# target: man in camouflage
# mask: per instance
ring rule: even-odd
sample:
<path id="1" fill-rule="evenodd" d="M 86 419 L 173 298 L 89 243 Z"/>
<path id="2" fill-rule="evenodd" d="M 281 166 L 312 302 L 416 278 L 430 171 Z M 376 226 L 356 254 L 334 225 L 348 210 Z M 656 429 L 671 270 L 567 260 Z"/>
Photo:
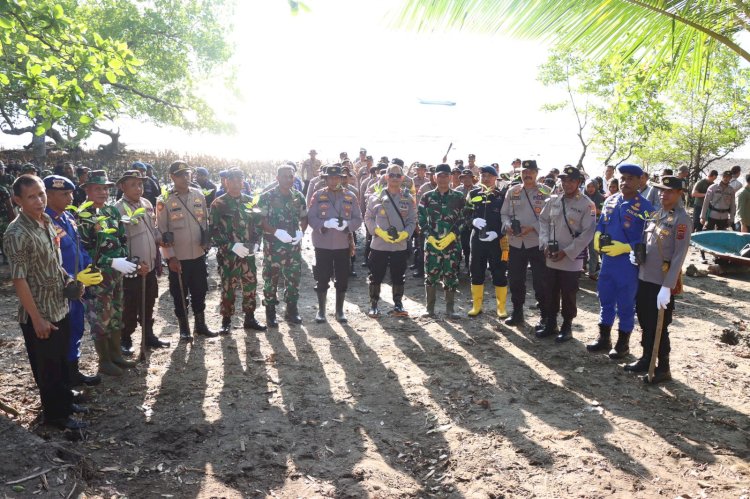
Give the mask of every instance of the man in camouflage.
<path id="1" fill-rule="evenodd" d="M 264 282 L 264 302 L 268 327 L 277 327 L 278 323 L 276 318 L 277 290 L 279 277 L 283 274 L 286 282 L 285 299 L 287 305 L 285 317 L 288 321 L 297 324 L 303 323 L 297 308 L 301 271 L 301 252 L 300 243 L 307 226 L 307 211 L 305 199 L 302 193 L 292 188 L 294 181 L 294 168 L 284 164 L 277 171 L 277 186 L 271 190 L 262 194 L 259 201 L 264 235 L 264 262 L 262 274 Z"/>
<path id="2" fill-rule="evenodd" d="M 88 288 L 84 302 L 86 314 L 99 359 L 99 372 L 114 376 L 122 375 L 121 367 L 134 367 L 136 363 L 123 358 L 121 351 L 123 296 L 123 275 L 135 272 L 137 266 L 126 259 L 127 251 L 125 245 L 125 230 L 120 221 L 121 217 L 116 207 L 106 204 L 109 196 L 109 189 L 115 185 L 107 179 L 106 171 L 101 170 L 91 171 L 89 179 L 83 186 L 92 205 L 78 213 L 78 220 L 81 242 L 91 258 L 94 267 L 100 268 L 103 279 L 100 285 Z"/>
<path id="3" fill-rule="evenodd" d="M 3 236 L 9 224 L 15 217 L 12 203 L 10 190 L 3 185 L 0 185 L 0 238 Z M 0 175 L 4 169 L 4 165 L 0 161 Z M 7 264 L 7 258 L 3 252 L 3 263 Z"/>
<path id="4" fill-rule="evenodd" d="M 461 243 L 458 237 L 465 223 L 465 199 L 461 194 L 450 188 L 451 170 L 449 165 L 441 164 L 436 167 L 437 188 L 422 195 L 418 210 L 419 227 L 425 238 L 425 287 L 427 315 L 434 316 L 434 308 L 436 297 L 436 285 L 441 281 L 445 290 L 446 315 L 453 320 L 460 317 L 454 310 L 455 292 L 458 285 L 458 270 L 461 253 Z"/>
<path id="5" fill-rule="evenodd" d="M 258 249 L 261 234 L 260 225 L 260 213 L 253 207 L 257 200 L 242 192 L 244 177 L 244 173 L 239 168 L 232 168 L 226 172 L 226 193 L 212 202 L 210 213 L 211 218 L 210 231 L 213 243 L 217 248 L 217 260 L 221 281 L 221 294 L 220 312 L 222 319 L 221 334 L 228 334 L 231 330 L 231 321 L 235 307 L 235 289 L 239 284 L 242 288 L 242 305 L 245 316 L 243 327 L 263 332 L 267 328 L 255 319 L 257 278 L 256 273 L 255 254 Z"/>

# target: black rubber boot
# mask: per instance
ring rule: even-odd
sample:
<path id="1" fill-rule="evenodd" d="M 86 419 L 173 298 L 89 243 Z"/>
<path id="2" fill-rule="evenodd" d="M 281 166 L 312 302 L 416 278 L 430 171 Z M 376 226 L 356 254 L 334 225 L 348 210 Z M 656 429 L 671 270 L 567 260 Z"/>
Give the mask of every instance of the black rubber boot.
<path id="1" fill-rule="evenodd" d="M 545 330 L 546 327 L 548 322 L 545 314 L 541 314 L 540 319 L 538 323 L 534 325 L 534 329 L 535 333 L 539 333 Z"/>
<path id="2" fill-rule="evenodd" d="M 243 326 L 244 329 L 249 329 L 259 331 L 266 331 L 267 327 L 259 322 L 257 320 L 254 316 L 254 312 L 249 312 L 249 311 L 245 313 L 245 315 Z"/>
<path id="3" fill-rule="evenodd" d="M 205 321 L 205 312 L 195 312 L 194 315 L 194 335 L 199 335 L 207 337 L 216 337 L 219 335 L 218 332 L 211 331 L 208 327 Z"/>
<path id="4" fill-rule="evenodd" d="M 611 330 L 612 326 L 602 325 L 604 324 L 599 324 L 599 335 L 596 341 L 592 343 L 586 345 L 587 351 L 592 352 L 606 351 L 610 350 L 612 346 L 611 341 Z"/>
<path id="5" fill-rule="evenodd" d="M 556 336 L 559 332 L 557 322 L 557 315 L 547 317 L 545 323 L 545 327 L 541 330 L 537 330 L 535 333 L 536 337 L 541 338 L 552 336 Z"/>
<path id="6" fill-rule="evenodd" d="M 132 336 L 131 338 L 132 333 L 128 334 L 123 334 L 121 338 L 121 347 L 120 345 L 122 355 L 129 357 L 133 355 L 134 351 L 132 343 Z"/>
<path id="7" fill-rule="evenodd" d="M 149 348 L 165 348 L 170 346 L 170 342 L 162 340 L 155 335 L 153 331 L 154 320 L 147 321 L 145 334 L 146 338 L 146 346 Z"/>
<path id="8" fill-rule="evenodd" d="M 425 285 L 426 305 L 426 313 L 423 315 L 426 317 L 435 317 L 436 290 L 435 286 Z"/>
<path id="9" fill-rule="evenodd" d="M 622 331 L 618 331 L 618 339 L 613 349 L 610 350 L 609 354 L 609 358 L 614 359 L 621 359 L 625 357 L 629 354 L 629 344 L 631 333 L 626 333 Z"/>
<path id="10" fill-rule="evenodd" d="M 572 321 L 564 319 L 562 324 L 558 335 L 555 339 L 555 343 L 563 343 L 572 339 Z"/>
<path id="11" fill-rule="evenodd" d="M 639 373 L 644 373 L 648 372 L 650 362 L 650 358 L 645 356 L 640 358 L 636 361 L 632 363 L 628 364 L 623 367 L 626 372 Z"/>
<path id="12" fill-rule="evenodd" d="M 344 313 L 345 291 L 337 291 L 336 294 L 335 312 L 336 316 L 336 320 L 341 323 L 345 323 L 349 321 L 348 320 Z"/>
<path id="13" fill-rule="evenodd" d="M 644 383 L 651 384 L 655 384 L 665 382 L 673 380 L 672 379 L 668 357 L 664 356 L 660 356 L 658 359 L 658 364 L 654 372 L 654 377 L 650 382 L 648 379 L 648 375 L 643 376 Z"/>
<path id="14" fill-rule="evenodd" d="M 265 307 L 266 321 L 267 327 L 274 328 L 278 328 L 278 322 L 276 314 L 276 305 L 266 305 Z"/>
<path id="15" fill-rule="evenodd" d="M 380 296 L 380 292 L 381 284 L 373 284 L 369 284 L 369 288 L 370 308 L 367 313 L 370 318 L 376 318 L 380 316 L 380 312 L 378 306 Z"/>
<path id="16" fill-rule="evenodd" d="M 79 364 L 78 360 L 69 363 L 70 377 L 71 383 L 71 387 L 75 387 L 83 385 L 89 386 L 93 386 L 97 385 L 101 383 L 101 377 L 98 375 L 88 376 L 80 372 L 79 368 Z"/>
<path id="17" fill-rule="evenodd" d="M 327 322 L 326 315 L 327 289 L 322 291 L 317 291 L 318 303 L 318 308 L 315 319 L 315 323 L 321 324 Z"/>
<path id="18" fill-rule="evenodd" d="M 297 303 L 287 303 L 285 314 L 285 319 L 289 322 L 296 324 L 302 324 L 302 319 L 299 314 L 298 309 Z"/>
<path id="19" fill-rule="evenodd" d="M 179 328 L 180 341 L 192 341 L 192 338 L 187 318 L 186 316 L 180 317 L 178 315 L 177 319 Z"/>
<path id="20" fill-rule="evenodd" d="M 403 284 L 399 285 L 393 285 L 392 288 L 394 307 L 392 313 L 395 316 L 408 316 L 408 312 L 404 309 L 402 301 L 404 293 L 404 285 Z"/>
<path id="21" fill-rule="evenodd" d="M 510 317 L 503 322 L 509 326 L 514 326 L 523 325 L 525 321 L 522 307 L 517 308 L 515 306 Z"/>
<path id="22" fill-rule="evenodd" d="M 219 332 L 220 335 L 226 335 L 230 334 L 232 326 L 232 318 L 230 317 L 222 317 L 222 321 L 221 326 Z"/>
<path id="23" fill-rule="evenodd" d="M 459 314 L 455 312 L 454 308 L 455 308 L 455 290 L 446 290 L 445 292 L 446 310 L 446 314 L 447 318 L 455 320 L 462 318 Z"/>

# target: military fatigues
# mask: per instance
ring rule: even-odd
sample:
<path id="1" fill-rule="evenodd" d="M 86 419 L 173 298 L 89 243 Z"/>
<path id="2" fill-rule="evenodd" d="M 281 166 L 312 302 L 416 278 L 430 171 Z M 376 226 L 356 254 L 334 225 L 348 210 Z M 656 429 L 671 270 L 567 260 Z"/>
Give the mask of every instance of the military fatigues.
<path id="1" fill-rule="evenodd" d="M 242 289 L 242 310 L 247 314 L 253 314 L 256 308 L 257 273 L 254 250 L 255 244 L 259 244 L 262 231 L 260 227 L 260 212 L 246 206 L 252 204 L 252 197 L 242 193 L 237 199 L 226 194 L 216 199 L 211 206 L 211 219 L 210 230 L 213 243 L 217 248 L 217 262 L 220 262 L 219 271 L 221 279 L 222 296 L 220 306 L 220 314 L 224 317 L 230 317 L 234 314 L 235 302 L 235 290 L 239 283 Z M 231 250 L 235 243 L 242 243 L 251 251 L 247 258 L 241 258 Z"/>
<path id="2" fill-rule="evenodd" d="M 545 302 L 544 283 L 545 262 L 543 253 L 539 247 L 539 216 L 545 203 L 549 196 L 548 191 L 544 186 L 536 185 L 528 190 L 521 184 L 511 187 L 508 191 L 501 212 L 503 228 L 509 239 L 508 280 L 515 319 L 520 320 L 523 316 L 522 308 L 525 302 L 526 284 L 526 268 L 531 264 L 533 286 L 536 299 L 542 307 Z M 512 234 L 512 223 L 514 219 L 519 221 L 521 225 L 535 228 L 523 236 Z"/>
<path id="3" fill-rule="evenodd" d="M 264 233 L 264 243 L 263 247 L 264 259 L 262 274 L 264 282 L 264 297 L 263 304 L 266 306 L 278 304 L 277 291 L 279 278 L 282 273 L 286 281 L 285 300 L 287 304 L 296 304 L 298 300 L 301 271 L 301 250 L 299 244 L 283 243 L 276 238 L 273 233 Z M 286 230 L 293 238 L 300 227 L 301 220 L 307 216 L 305 199 L 301 192 L 291 188 L 289 195 L 285 195 L 277 187 L 261 195 L 259 203 L 261 215 L 272 228 Z"/>
<path id="4" fill-rule="evenodd" d="M 735 190 L 729 185 L 723 185 L 720 181 L 709 186 L 702 205 L 701 218 L 705 220 L 705 225 L 704 230 L 726 230 L 734 220 L 736 211 L 736 207 Z"/>
<path id="5" fill-rule="evenodd" d="M 13 220 L 14 216 L 11 198 L 11 190 L 0 184 L 0 238 L 4 234 L 9 224 Z M 3 260 L 7 259 L 3 249 Z"/>
<path id="6" fill-rule="evenodd" d="M 419 226 L 425 240 L 431 236 L 440 239 L 452 232 L 456 234 L 456 240 L 441 252 L 428 243 L 425 243 L 425 260 L 424 269 L 426 286 L 435 286 L 441 281 L 445 290 L 450 291 L 455 291 L 458 285 L 458 271 L 461 254 L 460 234 L 465 224 L 465 200 L 461 193 L 451 189 L 441 194 L 437 188 L 424 194 L 421 199 L 418 210 Z"/>
<path id="7" fill-rule="evenodd" d="M 664 315 L 664 320 L 658 354 L 657 372 L 669 373 L 669 363 L 670 343 L 668 327 L 671 323 L 674 309 L 674 294 L 681 289 L 680 278 L 683 263 L 688 251 L 692 230 L 692 221 L 684 208 L 678 207 L 669 211 L 662 209 L 649 221 L 645 229 L 646 243 L 646 261 L 638 269 L 638 289 L 636 297 L 636 310 L 639 323 L 643 333 L 642 342 L 643 349 L 642 364 L 647 370 L 651 358 L 654 345 L 658 314 L 656 303 L 658 294 L 663 286 L 672 290 L 672 295 Z"/>
<path id="8" fill-rule="evenodd" d="M 593 238 L 596 225 L 596 208 L 593 202 L 579 191 L 571 198 L 567 198 L 563 195 L 549 197 L 540 215 L 540 225 L 539 244 L 541 248 L 547 248 L 550 241 L 557 241 L 560 250 L 565 252 L 565 256 L 559 261 L 553 261 L 549 256 L 546 260 L 545 284 L 547 288 L 544 314 L 550 327 L 550 331 L 557 329 L 556 321 L 562 300 L 562 315 L 564 323 L 568 327 L 577 314 L 576 298 L 580 273 L 582 272 L 588 246 Z"/>
<path id="9" fill-rule="evenodd" d="M 190 187 L 187 193 L 180 194 L 174 188 L 169 191 L 166 197 L 160 196 L 157 202 L 157 226 L 163 235 L 169 232 L 173 234 L 174 242 L 170 245 L 162 244 L 162 255 L 167 259 L 174 257 L 181 263 L 183 290 L 185 301 L 185 307 L 192 306 L 197 328 L 200 320 L 204 318 L 205 298 L 208 289 L 206 260 L 205 254 L 209 246 L 207 210 L 205 199 L 200 189 Z M 175 315 L 179 318 L 187 318 L 187 310 L 183 309 L 179 275 L 170 269 L 169 274 L 169 287 L 174 303 Z"/>
<path id="10" fill-rule="evenodd" d="M 347 289 L 351 262 L 349 250 L 350 233 L 355 232 L 363 222 L 356 194 L 348 190 L 342 190 L 332 191 L 328 189 L 322 189 L 314 192 L 309 206 L 308 221 L 312 231 L 311 238 L 315 249 L 316 261 L 315 269 L 316 279 L 316 292 L 321 293 L 328 289 L 330 279 L 335 275 L 335 286 L 337 293 L 344 293 Z M 348 227 L 343 231 L 324 227 L 324 222 L 331 218 L 340 218 L 348 222 Z"/>
<path id="11" fill-rule="evenodd" d="M 123 314 L 123 326 L 122 335 L 124 344 L 129 348 L 131 337 L 139 323 L 144 327 L 146 338 L 153 338 L 153 311 L 158 294 L 157 267 L 161 263 L 156 244 L 160 241 L 160 234 L 155 225 L 155 213 L 154 208 L 150 201 L 143 197 L 136 202 L 124 196 L 114 205 L 122 217 L 127 215 L 126 206 L 132 212 L 140 208 L 145 210 L 143 215 L 135 217 L 128 223 L 124 224 L 127 240 L 128 259 L 133 262 L 144 263 L 148 265 L 149 271 L 144 278 L 139 274 L 125 276 L 123 280 L 123 293 L 124 297 Z M 145 283 L 145 317 L 141 317 L 142 311 L 142 295 Z"/>
<path id="12" fill-rule="evenodd" d="M 122 329 L 123 293 L 123 276 L 111 266 L 113 259 L 127 257 L 125 229 L 120 221 L 120 214 L 116 207 L 111 205 L 105 205 L 98 209 L 91 207 L 85 211 L 92 214 L 91 218 L 78 216 L 81 242 L 91 258 L 93 266 L 100 268 L 103 280 L 99 285 L 88 288 L 84 301 L 86 316 L 94 341 L 104 341 L 115 335 L 119 336 Z M 104 229 L 115 229 L 115 233 L 105 234 Z M 106 217 L 102 222 L 96 219 L 101 216 Z"/>

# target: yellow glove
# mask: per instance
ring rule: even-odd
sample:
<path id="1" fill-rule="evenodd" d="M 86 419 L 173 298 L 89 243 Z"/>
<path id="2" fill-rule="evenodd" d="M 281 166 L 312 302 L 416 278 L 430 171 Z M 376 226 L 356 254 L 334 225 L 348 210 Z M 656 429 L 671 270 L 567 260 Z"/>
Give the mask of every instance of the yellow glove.
<path id="1" fill-rule="evenodd" d="M 85 286 L 94 286 L 100 284 L 104 278 L 100 272 L 93 272 L 90 265 L 83 270 L 78 273 L 76 277 L 77 281 L 81 282 Z"/>
<path id="2" fill-rule="evenodd" d="M 596 231 L 593 240 L 594 246 L 594 250 L 598 253 L 600 253 L 600 243 L 599 239 L 601 235 L 601 231 Z"/>
<path id="3" fill-rule="evenodd" d="M 442 251 L 440 247 L 439 246 L 439 241 L 433 236 L 429 236 L 426 240 L 427 243 L 431 245 L 436 249 Z"/>
<path id="4" fill-rule="evenodd" d="M 375 227 L 375 234 L 377 235 L 385 241 L 389 243 L 394 243 L 394 241 L 388 233 L 383 229 L 379 227 Z"/>
<path id="5" fill-rule="evenodd" d="M 400 231 L 397 239 L 393 241 L 395 243 L 393 244 L 399 243 L 405 240 L 409 237 L 409 234 L 405 231 Z"/>
<path id="6" fill-rule="evenodd" d="M 450 232 L 450 233 L 438 241 L 438 245 L 439 245 L 438 249 L 442 251 L 443 250 L 453 242 L 456 240 L 456 235 L 454 232 Z"/>
<path id="7" fill-rule="evenodd" d="M 631 245 L 617 241 L 612 241 L 612 245 L 608 245 L 601 249 L 603 253 L 611 257 L 621 255 L 626 253 L 630 253 L 632 250 Z"/>

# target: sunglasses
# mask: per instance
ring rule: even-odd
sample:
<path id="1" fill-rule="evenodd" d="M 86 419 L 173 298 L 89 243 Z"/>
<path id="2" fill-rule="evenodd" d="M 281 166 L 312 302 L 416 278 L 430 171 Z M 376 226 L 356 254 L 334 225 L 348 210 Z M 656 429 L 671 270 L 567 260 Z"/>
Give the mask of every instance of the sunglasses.
<path id="1" fill-rule="evenodd" d="M 398 179 L 402 178 L 403 175 L 399 173 L 389 173 L 388 176 L 388 178 Z"/>

